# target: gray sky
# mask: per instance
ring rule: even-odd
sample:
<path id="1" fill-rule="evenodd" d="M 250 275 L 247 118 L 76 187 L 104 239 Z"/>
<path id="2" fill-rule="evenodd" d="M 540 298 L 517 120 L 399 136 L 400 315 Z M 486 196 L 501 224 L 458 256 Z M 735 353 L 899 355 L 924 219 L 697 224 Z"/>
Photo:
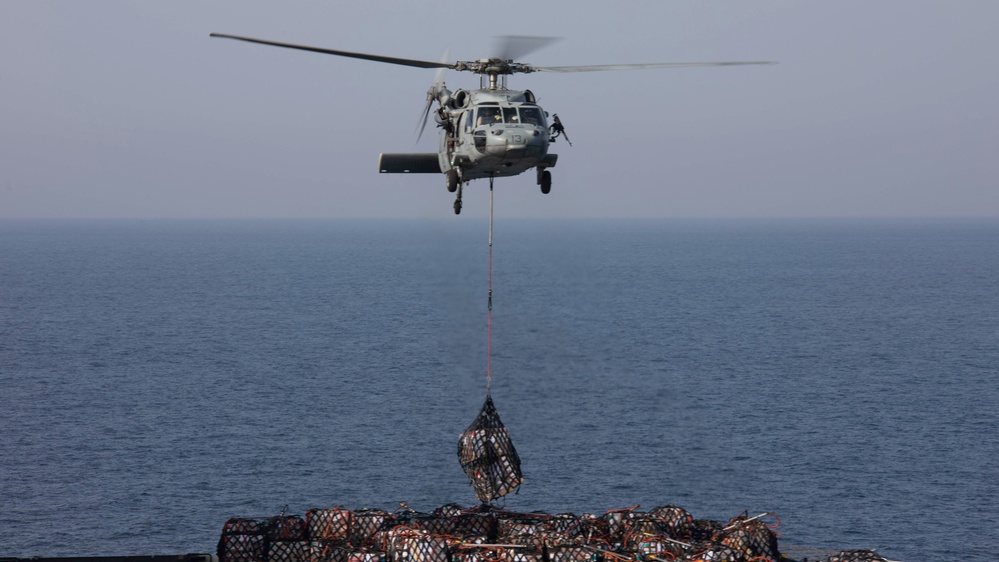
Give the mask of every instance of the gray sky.
<path id="1" fill-rule="evenodd" d="M 511 217 L 654 217 L 999 216 L 999 3 L 995 1 L 839 0 L 832 2 L 759 1 L 487 2 L 465 0 L 332 2 L 190 1 L 151 2 L 3 0 L 0 9 L 0 217 L 444 217 L 453 214 L 443 176 L 378 175 L 379 152 L 436 151 L 436 131 L 429 130 L 416 145 L 414 129 L 435 72 L 210 38 L 216 32 L 393 56 L 437 60 L 448 46 L 453 60 L 489 57 L 498 35 L 554 35 L 562 40 L 525 58 L 524 63 L 558 65 L 730 60 L 776 60 L 777 66 L 676 69 L 511 77 L 511 88 L 532 88 L 545 110 L 560 115 L 575 146 L 557 142 L 552 194 L 542 197 L 531 173 L 496 181 L 496 214 Z M 466 191 L 464 216 L 486 214 L 489 183 L 480 179 Z M 450 88 L 478 86 L 476 75 L 449 72 L 444 78 Z"/>

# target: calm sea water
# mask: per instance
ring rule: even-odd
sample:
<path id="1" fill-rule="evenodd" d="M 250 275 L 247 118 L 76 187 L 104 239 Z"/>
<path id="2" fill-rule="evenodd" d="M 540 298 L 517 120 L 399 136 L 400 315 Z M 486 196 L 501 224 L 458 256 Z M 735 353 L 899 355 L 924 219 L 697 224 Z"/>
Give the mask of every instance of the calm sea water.
<path id="1" fill-rule="evenodd" d="M 777 513 L 783 543 L 843 549 L 872 548 L 897 561 L 996 560 L 999 548 L 999 221 L 755 221 L 521 222 L 499 220 L 495 232 L 492 394 L 523 461 L 526 484 L 502 503 L 509 509 L 583 513 L 629 506 L 680 505 L 698 517 L 725 520 L 744 511 Z M 394 508 L 401 501 L 426 512 L 451 501 L 474 506 L 474 494 L 457 463 L 457 435 L 472 421 L 485 396 L 487 223 L 463 217 L 441 222 L 119 221 L 10 221 L 0 224 L 0 556 L 131 555 L 212 552 L 225 519 L 333 506 Z"/>

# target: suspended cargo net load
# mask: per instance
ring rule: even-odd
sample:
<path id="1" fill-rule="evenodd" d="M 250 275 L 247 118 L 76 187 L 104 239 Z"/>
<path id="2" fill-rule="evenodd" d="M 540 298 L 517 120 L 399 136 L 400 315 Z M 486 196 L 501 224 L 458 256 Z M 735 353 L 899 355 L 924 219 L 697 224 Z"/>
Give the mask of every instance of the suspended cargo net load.
<path id="1" fill-rule="evenodd" d="M 502 423 L 493 403 L 491 396 L 487 395 L 485 402 L 473 423 L 460 435 L 458 453 L 461 466 L 472 485 L 480 502 L 487 503 L 506 495 L 516 490 L 523 481 L 519 457 L 512 443 L 508 431 Z"/>
<path id="2" fill-rule="evenodd" d="M 342 506 L 309 510 L 304 520 L 293 515 L 268 518 L 233 518 L 225 523 L 218 548 L 219 562 L 692 562 L 792 562 L 803 558 L 813 562 L 886 562 L 885 558 L 870 550 L 807 552 L 807 558 L 790 556 L 796 548 L 778 551 L 777 516 L 767 513 L 752 517 L 741 514 L 725 523 L 692 517 L 686 510 L 672 505 L 661 506 L 644 513 L 636 506 L 608 511 L 604 515 L 563 513 L 552 515 L 542 512 L 523 513 L 499 509 L 487 504 L 468 509 L 450 503 L 429 513 L 418 512 L 403 504 L 394 513 L 378 509 L 350 510 Z"/>

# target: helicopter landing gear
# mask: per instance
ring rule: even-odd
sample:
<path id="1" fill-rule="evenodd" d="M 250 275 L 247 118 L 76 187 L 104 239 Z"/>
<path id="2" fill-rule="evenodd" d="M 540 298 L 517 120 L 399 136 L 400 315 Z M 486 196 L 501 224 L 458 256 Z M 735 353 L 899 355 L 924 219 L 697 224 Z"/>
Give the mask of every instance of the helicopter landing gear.
<path id="1" fill-rule="evenodd" d="M 546 170 L 539 170 L 538 177 L 538 183 L 543 194 L 548 194 L 551 189 L 551 183 L 552 183 L 550 171 Z"/>
<path id="2" fill-rule="evenodd" d="M 456 185 L 457 196 L 453 206 L 455 215 L 460 214 L 462 207 L 462 189 L 460 184 Z"/>
<path id="3" fill-rule="evenodd" d="M 453 168 L 446 173 L 446 182 L 447 188 L 449 192 L 454 193 L 458 188 L 459 183 L 460 183 L 457 170 Z"/>

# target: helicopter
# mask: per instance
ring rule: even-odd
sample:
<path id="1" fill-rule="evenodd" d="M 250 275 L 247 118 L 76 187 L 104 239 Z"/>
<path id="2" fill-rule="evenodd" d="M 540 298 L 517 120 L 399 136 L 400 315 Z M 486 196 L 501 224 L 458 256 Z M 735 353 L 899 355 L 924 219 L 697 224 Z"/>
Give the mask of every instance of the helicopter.
<path id="1" fill-rule="evenodd" d="M 557 164 L 558 155 L 548 151 L 560 136 L 571 146 L 563 124 L 557 114 L 550 115 L 538 105 L 536 95 L 530 90 L 512 90 L 507 88 L 507 77 L 514 74 L 541 72 L 561 73 L 662 68 L 776 64 L 771 61 L 755 61 L 623 64 L 573 66 L 538 66 L 514 61 L 557 39 L 552 37 L 502 36 L 498 55 L 489 58 L 454 62 L 417 60 L 322 48 L 211 32 L 210 37 L 224 38 L 266 45 L 412 67 L 437 69 L 437 75 L 426 95 L 426 105 L 421 115 L 417 140 L 422 136 L 434 103 L 438 105 L 433 117 L 441 131 L 438 151 L 434 153 L 382 153 L 379 157 L 379 173 L 444 173 L 447 191 L 457 194 L 453 206 L 454 214 L 460 214 L 462 207 L 462 186 L 473 180 L 489 178 L 491 191 L 494 178 L 514 176 L 535 168 L 537 182 L 543 194 L 549 194 L 553 183 L 550 169 Z M 443 74 L 447 70 L 470 72 L 480 75 L 479 88 L 450 90 L 444 85 Z"/>

